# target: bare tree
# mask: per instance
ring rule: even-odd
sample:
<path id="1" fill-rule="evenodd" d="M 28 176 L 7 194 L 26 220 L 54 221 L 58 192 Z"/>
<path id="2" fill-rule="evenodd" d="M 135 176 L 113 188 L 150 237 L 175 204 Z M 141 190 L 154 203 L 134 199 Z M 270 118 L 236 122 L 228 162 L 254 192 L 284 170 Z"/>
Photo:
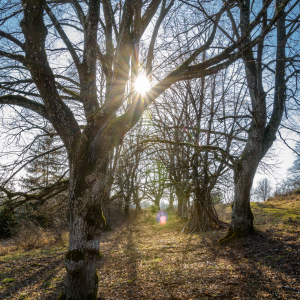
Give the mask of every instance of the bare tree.
<path id="1" fill-rule="evenodd" d="M 261 201 L 265 201 L 271 196 L 272 188 L 271 182 L 266 178 L 263 178 L 258 182 L 253 194 Z"/>
<path id="2" fill-rule="evenodd" d="M 240 158 L 236 159 L 234 165 L 234 176 L 235 192 L 231 225 L 227 235 L 220 242 L 226 242 L 235 237 L 246 236 L 254 232 L 253 223 L 254 218 L 250 206 L 250 193 L 256 171 L 259 164 L 276 139 L 276 134 L 282 119 L 287 98 L 287 85 L 291 75 L 296 73 L 300 70 L 294 65 L 292 68 L 294 71 L 287 69 L 288 63 L 287 53 L 294 54 L 293 51 L 287 49 L 287 43 L 289 39 L 295 32 L 295 25 L 291 25 L 288 30 L 286 24 L 288 12 L 290 14 L 295 6 L 291 4 L 287 11 L 279 15 L 276 24 L 276 35 L 272 36 L 276 41 L 277 45 L 273 53 L 266 44 L 266 38 L 261 38 L 255 49 L 252 47 L 243 53 L 243 59 L 249 92 L 250 103 L 248 109 L 251 115 L 247 141 Z M 251 4 L 250 0 L 245 0 L 240 6 L 240 25 L 242 35 L 246 34 L 248 27 L 251 22 Z M 267 15 L 261 16 L 261 33 L 269 27 Z M 276 9 L 280 9 L 284 2 L 280 0 L 276 0 Z M 268 63 L 264 64 L 263 60 L 266 55 L 273 58 Z M 248 44 L 253 40 L 249 35 L 244 42 Z M 267 84 L 266 79 L 270 82 L 268 92 L 264 91 Z M 266 73 L 270 73 L 270 78 L 266 77 Z M 271 77 L 273 81 L 269 81 Z"/>
<path id="3" fill-rule="evenodd" d="M 164 166 L 161 162 L 156 162 L 152 164 L 146 169 L 147 194 L 146 192 L 147 199 L 148 198 L 158 209 L 162 208 L 160 204 L 167 186 L 167 181 L 168 179 L 167 172 Z"/>
<path id="4" fill-rule="evenodd" d="M 70 229 L 69 250 L 66 255 L 65 264 L 66 270 L 65 299 L 96 299 L 98 283 L 95 266 L 99 253 L 100 232 L 104 222 L 101 204 L 107 197 L 109 154 L 135 124 L 148 106 L 173 84 L 179 81 L 208 76 L 228 67 L 235 61 L 246 55 L 272 29 L 277 19 L 280 29 L 285 27 L 279 24 L 285 20 L 284 10 L 290 0 L 278 3 L 276 11 L 267 17 L 266 13 L 272 2 L 267 0 L 257 10 L 251 23 L 248 17 L 250 13 L 248 0 L 242 5 L 241 34 L 233 30 L 227 34 L 220 24 L 223 16 L 235 9 L 237 2 L 231 1 L 212 6 L 213 11 L 210 15 L 199 1 L 195 2 L 156 0 L 147 1 L 135 0 L 114 1 L 104 0 L 76 1 L 10 0 L 1 2 L 1 78 L 1 104 L 16 106 L 31 110 L 50 122 L 66 148 L 69 164 L 69 193 Z M 236 197 L 234 208 L 233 231 L 250 232 L 252 219 L 249 211 L 247 222 L 242 218 L 249 202 L 239 197 L 245 194 L 239 187 L 246 175 L 252 176 L 253 172 L 243 174 L 247 164 L 254 163 L 249 157 L 261 157 L 272 141 L 279 118 L 271 119 L 265 146 L 258 153 L 255 148 L 264 135 L 255 122 L 260 122 L 261 97 L 254 101 L 252 108 L 254 117 L 243 161 L 239 163 L 242 171 L 237 168 Z M 195 38 L 199 41 L 180 55 L 171 47 L 172 43 L 160 30 L 172 31 L 175 14 L 177 24 L 180 17 L 188 14 L 194 20 L 187 28 L 180 28 L 180 33 L 190 31 L 189 43 L 193 43 Z M 153 78 L 153 87 L 145 96 L 128 88 L 128 82 L 137 80 L 140 64 L 145 68 L 145 73 Z M 196 63 L 197 57 L 225 34 L 224 49 L 219 53 L 211 52 L 211 56 L 202 62 Z M 275 102 L 276 116 L 282 114 L 284 100 Z M 250 36 L 260 26 L 263 15 L 267 23 L 251 41 Z M 101 72 L 106 78 L 100 84 L 104 89 L 98 92 L 97 76 Z M 12 201 L 16 195 L 2 185 L 2 189 Z M 285 73 L 279 56 L 280 71 L 276 72 L 278 79 Z M 253 69 L 253 58 L 246 57 L 249 71 Z M 146 48 L 146 60 L 142 62 L 140 54 Z M 42 196 L 23 193 L 22 197 L 26 198 Z M 124 114 L 121 109 L 125 103 L 127 108 Z M 279 43 L 286 42 L 280 35 Z M 280 89 L 275 94 L 285 92 Z M 40 193 L 48 193 L 50 188 Z M 58 60 L 59 55 L 66 58 Z M 234 29 L 239 27 L 232 23 Z M 251 80 L 250 89 L 254 86 Z M 201 6 L 200 12 L 196 5 Z M 282 81 L 277 87 L 282 87 Z M 258 142 L 253 141 L 258 136 Z M 195 26 L 199 31 L 195 33 Z"/>

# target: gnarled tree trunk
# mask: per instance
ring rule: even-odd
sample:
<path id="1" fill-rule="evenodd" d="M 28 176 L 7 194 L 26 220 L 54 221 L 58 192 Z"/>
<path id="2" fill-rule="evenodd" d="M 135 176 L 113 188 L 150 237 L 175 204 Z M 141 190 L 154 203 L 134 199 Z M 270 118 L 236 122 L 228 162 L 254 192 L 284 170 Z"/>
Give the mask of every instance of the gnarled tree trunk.
<path id="1" fill-rule="evenodd" d="M 211 230 L 225 227 L 225 223 L 221 221 L 218 217 L 217 213 L 212 202 L 210 193 L 216 183 L 216 178 L 212 179 L 210 183 L 208 172 L 208 167 L 204 164 L 203 173 L 200 177 L 198 170 L 198 157 L 197 154 L 194 158 L 192 168 L 193 166 L 193 172 L 192 174 L 194 190 L 194 199 L 193 204 L 185 230 L 187 230 L 190 232 Z M 207 162 L 207 152 L 206 154 L 206 160 Z"/>
<path id="2" fill-rule="evenodd" d="M 210 194 L 204 189 L 199 188 L 195 195 L 195 196 L 188 222 L 185 228 L 187 230 L 190 232 L 201 231 L 223 228 L 225 227 L 225 223 L 220 220 L 215 209 L 210 197 Z"/>

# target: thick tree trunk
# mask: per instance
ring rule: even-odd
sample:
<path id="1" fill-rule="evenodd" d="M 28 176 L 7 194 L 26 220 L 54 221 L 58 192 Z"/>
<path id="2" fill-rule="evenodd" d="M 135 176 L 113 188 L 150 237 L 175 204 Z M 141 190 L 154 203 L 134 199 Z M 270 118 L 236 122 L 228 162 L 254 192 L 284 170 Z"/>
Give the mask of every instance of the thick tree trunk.
<path id="1" fill-rule="evenodd" d="M 170 193 L 169 205 L 169 209 L 172 210 L 173 210 L 174 198 L 174 197 L 173 193 Z"/>
<path id="2" fill-rule="evenodd" d="M 249 131 L 248 141 L 241 159 L 234 171 L 234 179 L 235 193 L 233 205 L 233 210 L 230 228 L 226 236 L 219 241 L 221 243 L 227 242 L 236 237 L 244 237 L 254 233 L 253 221 L 254 219 L 250 206 L 250 193 L 256 171 L 259 164 L 263 156 L 263 150 L 262 143 L 264 131 L 264 126 L 253 126 L 253 123 Z"/>
<path id="3" fill-rule="evenodd" d="M 231 225 L 229 231 L 233 233 L 238 236 L 246 236 L 254 232 L 253 222 L 254 218 L 250 206 L 250 193 L 254 176 L 257 169 L 250 165 L 248 166 L 250 167 L 235 174 L 235 193 L 233 205 L 233 209 Z"/>
<path id="4" fill-rule="evenodd" d="M 67 272 L 65 288 L 66 299 L 73 300 L 97 299 L 98 279 L 96 268 L 96 263 L 100 253 L 100 234 L 101 230 L 105 225 L 105 220 L 103 216 L 101 205 L 106 189 L 106 165 L 99 170 L 84 169 L 81 165 L 78 164 L 70 170 L 70 191 L 69 202 L 71 215 L 70 216 L 70 228 L 69 249 L 65 258 L 65 265 Z M 81 169 L 80 173 L 78 169 Z"/>
<path id="5" fill-rule="evenodd" d="M 183 199 L 180 194 L 176 192 L 178 203 L 178 216 L 182 217 L 182 213 Z"/>
<path id="6" fill-rule="evenodd" d="M 235 183 L 234 181 L 235 189 L 235 193 L 233 205 L 233 209 L 230 227 L 226 236 L 219 241 L 220 243 L 224 243 L 228 242 L 233 239 L 239 237 L 245 237 L 254 233 L 255 232 L 253 224 L 254 218 L 250 205 L 250 193 L 253 181 L 256 171 L 257 167 L 255 167 L 259 162 L 260 161 L 251 163 L 249 159 L 246 164 L 244 160 L 243 166 L 245 167 L 235 172 Z"/>
<path id="7" fill-rule="evenodd" d="M 249 110 L 253 116 L 249 132 L 247 144 L 241 157 L 234 170 L 235 194 L 231 224 L 228 234 L 220 240 L 220 244 L 237 237 L 247 236 L 254 232 L 253 222 L 254 218 L 250 206 L 250 192 L 256 170 L 259 163 L 273 143 L 276 138 L 276 133 L 282 119 L 286 97 L 285 67 L 286 61 L 285 53 L 286 39 L 285 12 L 278 17 L 277 26 L 277 44 L 275 78 L 275 83 L 273 107 L 273 111 L 267 126 L 266 94 L 263 88 L 263 75 L 262 62 L 263 56 L 264 40 L 261 40 L 257 47 L 255 59 L 252 49 L 244 53 L 243 58 L 245 65 L 246 75 L 253 111 Z M 240 25 L 242 33 L 247 31 L 250 23 L 250 15 L 251 9 L 249 0 L 244 0 L 240 8 Z M 267 25 L 267 15 L 264 15 L 262 25 L 264 30 Z M 283 2 L 280 0 L 276 0 L 277 8 Z M 244 41 L 249 44 L 250 36 Z"/>

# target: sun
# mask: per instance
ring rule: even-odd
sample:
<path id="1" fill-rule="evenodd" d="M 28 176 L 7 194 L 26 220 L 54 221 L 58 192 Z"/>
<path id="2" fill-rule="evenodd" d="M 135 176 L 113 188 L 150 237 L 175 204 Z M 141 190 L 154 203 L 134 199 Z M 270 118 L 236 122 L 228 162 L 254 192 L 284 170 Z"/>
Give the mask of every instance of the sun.
<path id="1" fill-rule="evenodd" d="M 151 88 L 150 83 L 148 79 L 145 75 L 139 75 L 134 84 L 134 86 L 135 90 L 139 93 L 144 94 L 150 90 Z"/>

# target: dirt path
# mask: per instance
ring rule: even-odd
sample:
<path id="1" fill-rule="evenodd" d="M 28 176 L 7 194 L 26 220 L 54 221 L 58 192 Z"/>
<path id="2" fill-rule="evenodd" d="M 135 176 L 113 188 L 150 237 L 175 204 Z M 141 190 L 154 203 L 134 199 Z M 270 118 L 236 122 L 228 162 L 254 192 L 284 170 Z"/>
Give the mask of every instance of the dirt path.
<path id="1" fill-rule="evenodd" d="M 104 257 L 100 260 L 98 269 L 99 281 L 99 299 L 158 299 L 300 299 L 300 265 L 299 228 L 292 224 L 283 235 L 280 230 L 271 230 L 252 237 L 237 241 L 229 246 L 217 247 L 217 240 L 224 235 L 226 231 L 216 231 L 200 234 L 181 234 L 183 224 L 172 214 L 164 227 L 155 222 L 155 216 L 147 213 L 118 229 L 102 234 L 101 251 Z M 0 299 L 55 299 L 62 290 L 63 278 L 65 274 L 63 267 L 63 261 L 66 247 L 54 247 L 19 253 L 14 253 L 0 257 L 1 284 L 0 291 Z"/>
<path id="2" fill-rule="evenodd" d="M 100 284 L 100 296 L 104 299 L 300 299 L 300 265 L 299 236 L 292 235 L 282 238 L 275 236 L 271 232 L 253 237 L 238 241 L 227 247 L 217 247 L 217 241 L 226 231 L 219 231 L 202 234 L 181 234 L 182 224 L 172 215 L 165 226 L 156 225 L 154 217 L 148 215 L 128 225 L 115 234 L 104 237 L 102 246 L 104 257 L 99 270 Z"/>

